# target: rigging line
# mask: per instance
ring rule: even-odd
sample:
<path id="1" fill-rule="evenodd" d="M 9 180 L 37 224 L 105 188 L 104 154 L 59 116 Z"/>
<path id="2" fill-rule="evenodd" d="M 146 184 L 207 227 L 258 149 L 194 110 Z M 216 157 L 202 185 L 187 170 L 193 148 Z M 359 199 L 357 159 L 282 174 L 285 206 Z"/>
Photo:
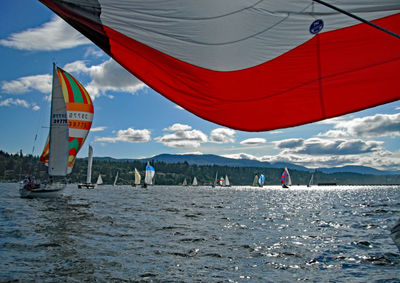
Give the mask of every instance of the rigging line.
<path id="1" fill-rule="evenodd" d="M 325 6 L 326 6 L 337 11 L 346 15 L 362 22 L 373 27 L 397 38 L 400 39 L 400 35 L 393 32 L 382 27 L 364 19 L 346 11 L 341 9 L 326 2 L 321 0 L 311 0 L 313 1 Z"/>

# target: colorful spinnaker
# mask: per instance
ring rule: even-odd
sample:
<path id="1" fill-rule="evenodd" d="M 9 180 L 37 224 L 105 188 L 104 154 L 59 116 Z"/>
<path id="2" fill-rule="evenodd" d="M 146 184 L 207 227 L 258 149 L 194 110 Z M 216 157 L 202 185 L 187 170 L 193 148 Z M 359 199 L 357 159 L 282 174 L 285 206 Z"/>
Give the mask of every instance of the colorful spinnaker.
<path id="1" fill-rule="evenodd" d="M 337 116 L 400 99 L 400 86 L 398 82 L 400 66 L 400 39 L 392 34 L 400 34 L 400 0 L 329 0 L 331 4 L 393 33 L 389 34 L 322 4 L 316 0 L 246 0 L 145 0 L 118 1 L 110 0 L 39 0 L 96 44 L 132 73 L 155 90 L 186 109 L 207 120 L 232 128 L 249 131 L 262 131 L 299 125 Z"/>
<path id="2" fill-rule="evenodd" d="M 64 176 L 71 173 L 77 154 L 82 146 L 88 134 L 91 127 L 94 113 L 93 105 L 90 96 L 83 86 L 75 78 L 65 71 L 60 68 L 54 66 L 53 77 L 53 95 L 52 104 L 58 104 L 52 107 L 51 120 L 51 130 L 44 149 L 40 159 L 42 163 L 49 167 L 49 175 Z"/>
<path id="3" fill-rule="evenodd" d="M 286 166 L 283 172 L 282 171 L 281 179 L 281 183 L 283 188 L 287 188 L 292 185 L 292 183 L 289 171 L 288 170 Z"/>

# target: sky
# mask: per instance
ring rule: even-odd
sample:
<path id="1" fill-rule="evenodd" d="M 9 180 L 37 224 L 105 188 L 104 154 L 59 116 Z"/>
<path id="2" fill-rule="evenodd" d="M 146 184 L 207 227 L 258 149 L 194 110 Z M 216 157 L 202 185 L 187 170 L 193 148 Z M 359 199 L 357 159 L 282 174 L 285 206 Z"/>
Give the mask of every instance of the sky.
<path id="1" fill-rule="evenodd" d="M 38 1 L 26 0 L 1 0 L 0 5 L 0 92 L 0 149 L 13 154 L 22 150 L 24 154 L 40 155 L 48 134 L 52 66 L 53 62 L 71 74 L 83 84 L 92 97 L 94 106 L 94 117 L 92 129 L 78 157 L 86 157 L 89 143 L 94 148 L 94 156 L 121 158 L 144 158 L 164 153 L 177 154 L 213 154 L 233 158 L 244 158 L 270 162 L 287 162 L 311 168 L 361 165 L 383 170 L 400 170 L 400 101 L 387 104 L 331 119 L 296 127 L 258 133 L 233 130 L 201 119 L 163 97 L 122 68 L 106 54 Z"/>

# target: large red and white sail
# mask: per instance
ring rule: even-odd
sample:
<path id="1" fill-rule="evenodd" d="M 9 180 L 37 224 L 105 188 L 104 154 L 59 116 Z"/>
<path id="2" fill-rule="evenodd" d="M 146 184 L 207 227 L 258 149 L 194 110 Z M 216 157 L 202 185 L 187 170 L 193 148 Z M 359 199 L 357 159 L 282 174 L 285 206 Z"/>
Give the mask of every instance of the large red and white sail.
<path id="1" fill-rule="evenodd" d="M 400 96 L 399 72 L 400 68 L 400 39 L 310 0 L 245 0 L 126 0 L 122 1 L 104 0 L 40 0 L 105 51 L 123 66 L 159 93 L 204 119 L 232 128 L 249 131 L 260 131 L 293 126 L 329 118 L 398 100 Z M 400 33 L 400 2 L 396 0 L 329 0 L 330 3 L 396 33 Z"/>

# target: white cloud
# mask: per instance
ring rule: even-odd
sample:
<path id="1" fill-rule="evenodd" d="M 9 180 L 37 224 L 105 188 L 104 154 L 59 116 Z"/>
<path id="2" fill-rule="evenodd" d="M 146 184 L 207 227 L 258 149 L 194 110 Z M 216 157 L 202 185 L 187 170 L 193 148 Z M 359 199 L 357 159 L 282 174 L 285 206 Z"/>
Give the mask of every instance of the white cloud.
<path id="1" fill-rule="evenodd" d="M 267 140 L 263 138 L 250 138 L 245 140 L 244 140 L 240 142 L 240 144 L 245 145 L 256 145 L 265 144 Z"/>
<path id="2" fill-rule="evenodd" d="M 207 142 L 208 138 L 204 133 L 198 130 L 190 130 L 193 128 L 190 126 L 177 123 L 164 130 L 167 131 L 172 131 L 175 133 L 164 134 L 164 136 L 155 138 L 158 142 L 160 142 L 169 147 L 178 148 L 195 148 L 199 147 L 202 143 Z"/>
<path id="3" fill-rule="evenodd" d="M 107 128 L 104 126 L 98 126 L 100 127 L 95 127 L 90 129 L 91 132 L 98 132 L 103 131 Z"/>
<path id="4" fill-rule="evenodd" d="M 95 66 L 87 67 L 84 61 L 75 61 L 64 66 L 64 69 L 69 72 L 86 73 L 91 77 L 91 81 L 88 85 L 84 86 L 93 98 L 104 95 L 109 91 L 119 91 L 133 93 L 146 87 L 147 87 L 144 83 L 127 71 L 111 58 L 101 64 Z"/>
<path id="5" fill-rule="evenodd" d="M 119 91 L 124 92 L 133 93 L 148 86 L 132 75 L 113 60 L 109 59 L 101 64 L 88 67 L 84 61 L 77 61 L 67 64 L 62 68 L 71 73 L 86 74 L 91 78 L 91 81 L 85 87 L 85 88 L 93 99 L 102 95 L 107 96 L 112 99 L 113 95 L 108 94 L 109 91 Z M 41 74 L 43 75 L 38 75 L 22 77 L 11 81 L 3 81 L 1 84 L 1 88 L 3 92 L 13 94 L 20 94 L 35 90 L 48 94 L 51 92 L 52 84 L 52 75 L 48 74 Z M 76 78 L 81 82 L 83 81 L 79 78 Z"/>
<path id="6" fill-rule="evenodd" d="M 349 155 L 356 154 L 369 153 L 375 151 L 381 150 L 383 142 L 377 141 L 365 141 L 358 139 L 339 139 L 331 140 L 316 138 L 311 138 L 306 140 L 300 139 L 291 139 L 275 142 L 276 148 L 285 149 L 285 151 L 291 153 L 313 155 Z"/>
<path id="7" fill-rule="evenodd" d="M 245 153 L 236 153 L 232 154 L 228 154 L 220 155 L 227 158 L 238 159 L 243 159 L 254 160 L 258 160 L 259 162 L 259 158 L 253 155 Z"/>
<path id="8" fill-rule="evenodd" d="M 168 128 L 165 128 L 164 131 L 184 131 L 191 130 L 192 128 L 191 126 L 178 123 L 176 123 L 174 124 Z"/>
<path id="9" fill-rule="evenodd" d="M 23 32 L 11 34 L 7 39 L 0 40 L 0 45 L 21 50 L 35 50 L 39 51 L 46 50 L 44 51 L 61 50 L 91 43 L 90 41 L 60 18 L 58 16 L 54 16 L 51 21 L 46 23 L 39 27 L 29 29 Z"/>
<path id="10" fill-rule="evenodd" d="M 16 98 L 6 98 L 8 99 L 0 100 L 0 107 L 5 107 L 16 106 L 26 108 L 32 108 L 32 110 L 36 111 L 40 109 L 41 108 L 34 103 L 30 103 L 25 100 Z"/>
<path id="11" fill-rule="evenodd" d="M 0 106 L 4 106 L 6 107 L 14 105 L 15 106 L 20 106 L 25 108 L 29 108 L 30 106 L 30 104 L 26 101 L 21 99 L 7 98 L 7 99 L 0 101 Z"/>
<path id="12" fill-rule="evenodd" d="M 47 94 L 51 92 L 52 82 L 52 76 L 47 74 L 45 75 L 39 75 L 22 77 L 18 79 L 10 81 L 3 81 L 1 88 L 3 92 L 11 94 L 21 94 L 30 91 L 36 90 L 42 93 Z"/>
<path id="13" fill-rule="evenodd" d="M 114 137 L 102 137 L 96 138 L 95 142 L 108 142 L 112 143 L 119 142 L 124 142 L 137 143 L 146 142 L 150 141 L 150 137 L 151 133 L 149 130 L 145 129 L 141 130 L 137 130 L 130 128 L 129 128 L 125 130 L 120 130 L 118 131 L 116 136 Z"/>
<path id="14" fill-rule="evenodd" d="M 212 130 L 210 134 L 210 141 L 216 143 L 233 143 L 235 142 L 235 138 L 234 137 L 236 132 L 234 130 L 226 128 L 219 128 Z"/>
<path id="15" fill-rule="evenodd" d="M 293 139 L 288 139 L 275 142 L 274 143 L 276 147 L 281 149 L 288 148 L 295 148 L 303 145 L 304 141 L 303 139 L 297 138 L 291 138 Z"/>
<path id="16" fill-rule="evenodd" d="M 319 136 L 331 137 L 335 138 L 354 137 L 367 137 L 400 136 L 400 113 L 395 114 L 377 114 L 373 116 L 369 116 L 361 118 L 356 118 L 348 121 L 341 119 L 331 119 L 332 124 L 334 124 L 335 130 L 331 130 L 325 133 L 320 133 Z"/>
<path id="17" fill-rule="evenodd" d="M 105 54 L 102 50 L 98 49 L 95 49 L 94 47 L 91 47 L 87 48 L 85 53 L 84 56 L 85 58 L 92 57 L 98 58 L 101 57 L 105 56 Z"/>

